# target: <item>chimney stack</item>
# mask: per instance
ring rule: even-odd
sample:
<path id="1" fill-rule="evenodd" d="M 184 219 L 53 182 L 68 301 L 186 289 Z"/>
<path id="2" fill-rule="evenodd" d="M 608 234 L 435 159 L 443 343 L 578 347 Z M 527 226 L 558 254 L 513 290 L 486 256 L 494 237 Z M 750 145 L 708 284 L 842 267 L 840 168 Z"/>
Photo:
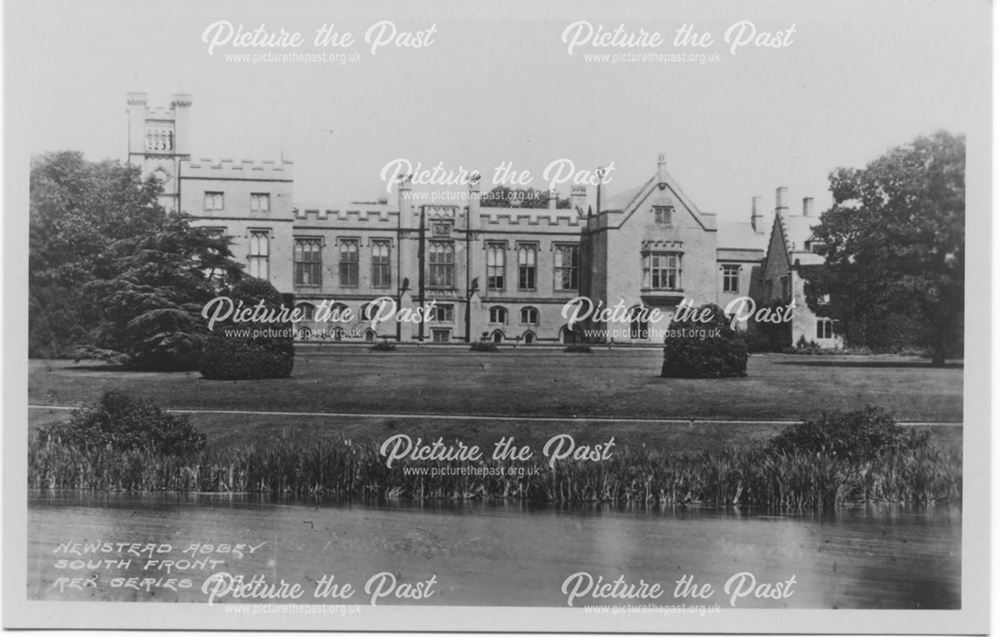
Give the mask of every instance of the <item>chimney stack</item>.
<path id="1" fill-rule="evenodd" d="M 575 185 L 571 187 L 570 200 L 571 209 L 575 209 L 582 218 L 586 213 L 587 191 L 585 186 L 579 185 Z"/>
<path id="2" fill-rule="evenodd" d="M 813 207 L 814 201 L 812 197 L 805 197 L 802 201 L 802 215 L 805 217 L 809 217 L 813 216 Z"/>
<path id="3" fill-rule="evenodd" d="M 665 180 L 666 170 L 666 164 L 665 153 L 659 152 L 657 159 L 657 176 L 658 182 L 662 182 Z"/>
<path id="4" fill-rule="evenodd" d="M 781 186 L 776 189 L 775 202 L 775 209 L 776 213 L 787 212 L 788 208 L 787 207 L 786 200 L 788 188 L 785 186 Z"/>
<path id="5" fill-rule="evenodd" d="M 751 221 L 752 229 L 758 234 L 763 232 L 763 228 L 761 208 L 761 196 L 752 196 L 752 202 Z"/>
<path id="6" fill-rule="evenodd" d="M 558 192 L 554 188 L 548 191 L 548 210 L 554 210 L 557 208 L 558 198 Z"/>
<path id="7" fill-rule="evenodd" d="M 605 168 L 602 166 L 597 168 L 596 173 L 599 179 L 596 188 L 596 207 L 599 214 L 602 202 L 602 189 L 606 172 Z M 591 212 L 588 208 L 588 216 L 591 216 Z"/>

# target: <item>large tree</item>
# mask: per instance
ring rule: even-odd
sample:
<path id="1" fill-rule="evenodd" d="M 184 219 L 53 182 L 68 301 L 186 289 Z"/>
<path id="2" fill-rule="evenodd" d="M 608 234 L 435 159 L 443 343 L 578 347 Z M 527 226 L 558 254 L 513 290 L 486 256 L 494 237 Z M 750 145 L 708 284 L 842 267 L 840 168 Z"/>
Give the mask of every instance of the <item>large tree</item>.
<path id="1" fill-rule="evenodd" d="M 888 335 L 903 333 L 910 343 L 929 347 L 934 365 L 943 365 L 946 357 L 960 352 L 963 338 L 965 193 L 965 137 L 940 131 L 892 149 L 863 168 L 838 168 L 829 175 L 834 204 L 815 229 L 818 250 L 825 258 L 824 264 L 809 269 L 807 292 L 811 305 L 823 295 L 829 295 L 829 305 L 823 311 L 842 321 L 848 332 L 874 346 Z"/>
<path id="2" fill-rule="evenodd" d="M 43 155 L 33 160 L 30 179 L 29 300 L 29 355 L 35 357 L 77 357 L 98 355 L 138 367 L 153 368 L 193 367 L 202 329 L 195 317 L 202 304 L 219 285 L 214 275 L 238 277 L 239 267 L 231 258 L 228 240 L 191 226 L 187 216 L 167 213 L 157 202 L 159 187 L 155 180 L 141 180 L 139 169 L 116 161 L 89 162 L 78 152 L 68 151 Z"/>
<path id="3" fill-rule="evenodd" d="M 227 238 L 219 236 L 206 228 L 192 227 L 186 214 L 166 214 L 151 234 L 126 237 L 112 243 L 108 248 L 117 273 L 107 278 L 97 278 L 84 286 L 88 296 L 98 307 L 92 312 L 98 319 L 92 331 L 93 341 L 91 352 L 95 355 L 120 360 L 132 368 L 155 370 L 189 370 L 198 368 L 202 346 L 210 333 L 200 313 L 205 303 L 224 290 L 226 282 L 241 278 L 240 266 L 232 260 Z"/>
<path id="4" fill-rule="evenodd" d="M 152 180 L 141 182 L 138 168 L 115 161 L 91 162 L 84 159 L 82 153 L 75 151 L 62 151 L 33 158 L 30 177 L 30 234 L 29 269 L 32 283 L 55 283 L 61 285 L 75 285 L 96 276 L 107 276 L 113 273 L 114 266 L 106 249 L 109 244 L 119 239 L 151 233 L 163 217 L 164 212 L 157 202 L 157 184 Z"/>
<path id="5" fill-rule="evenodd" d="M 114 276 L 115 268 L 107 248 L 116 239 L 150 233 L 164 213 L 157 204 L 155 183 L 140 183 L 138 170 L 115 162 L 88 162 L 80 152 L 66 151 L 33 157 L 30 178 L 29 257 L 29 355 L 35 357 L 69 357 L 78 346 L 91 342 L 89 333 L 97 318 L 88 311 L 94 306 L 87 302 L 82 285 L 96 279 Z"/>

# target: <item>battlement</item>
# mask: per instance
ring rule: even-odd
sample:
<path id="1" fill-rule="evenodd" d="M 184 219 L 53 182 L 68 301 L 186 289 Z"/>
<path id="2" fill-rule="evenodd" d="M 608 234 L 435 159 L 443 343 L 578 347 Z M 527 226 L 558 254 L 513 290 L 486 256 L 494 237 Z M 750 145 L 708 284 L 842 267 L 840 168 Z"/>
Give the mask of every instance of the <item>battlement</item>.
<path id="1" fill-rule="evenodd" d="M 370 223 L 374 225 L 381 224 L 386 224 L 393 228 L 397 226 L 398 211 L 390 210 L 387 205 L 376 209 L 370 208 L 352 208 L 344 207 L 332 208 L 319 206 L 301 205 L 296 204 L 293 209 L 296 220 L 311 221 L 327 221 L 331 223 Z"/>
<path id="2" fill-rule="evenodd" d="M 584 226 L 584 220 L 574 211 L 570 209 L 562 209 L 556 210 L 545 208 L 532 209 L 520 208 L 483 208 L 480 213 L 482 227 L 501 226 L 507 227 L 511 226 L 536 228 L 544 227 L 578 228 Z"/>
<path id="3" fill-rule="evenodd" d="M 429 204 L 423 206 L 426 219 L 456 219 L 459 215 L 459 206 L 448 204 Z M 415 214 L 419 215 L 419 211 Z"/>
<path id="4" fill-rule="evenodd" d="M 203 159 L 193 159 L 185 163 L 182 170 L 183 177 L 190 178 L 198 177 L 213 178 L 272 179 L 289 181 L 293 179 L 293 163 L 289 161 L 259 160 L 242 160 L 201 158 Z"/>

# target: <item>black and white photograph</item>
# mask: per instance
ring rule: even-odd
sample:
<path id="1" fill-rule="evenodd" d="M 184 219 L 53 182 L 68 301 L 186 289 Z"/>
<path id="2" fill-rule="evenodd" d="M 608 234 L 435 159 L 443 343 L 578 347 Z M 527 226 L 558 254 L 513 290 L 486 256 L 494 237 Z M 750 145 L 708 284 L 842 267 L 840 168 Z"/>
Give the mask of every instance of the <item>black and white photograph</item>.
<path id="1" fill-rule="evenodd" d="M 693 2 L 174 2 L 13 0 L 4 12 L 4 625 L 9 628 L 127 628 L 605 632 L 805 632 L 986 633 L 989 619 L 990 461 L 992 3 L 927 0 Z"/>

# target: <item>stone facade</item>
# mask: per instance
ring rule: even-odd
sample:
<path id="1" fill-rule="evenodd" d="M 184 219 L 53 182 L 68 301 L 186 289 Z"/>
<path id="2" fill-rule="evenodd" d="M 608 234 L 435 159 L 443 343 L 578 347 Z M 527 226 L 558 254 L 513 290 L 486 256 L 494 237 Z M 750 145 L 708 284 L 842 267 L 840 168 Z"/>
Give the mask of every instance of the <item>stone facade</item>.
<path id="1" fill-rule="evenodd" d="M 661 154 L 658 159 L 656 172 L 646 183 L 610 198 L 597 214 L 589 215 L 583 237 L 588 272 L 582 289 L 587 296 L 608 306 L 621 303 L 632 312 L 604 323 L 605 339 L 617 342 L 661 342 L 672 312 L 685 300 L 695 307 L 710 303 L 722 306 L 740 296 L 748 296 L 757 267 L 763 255 L 764 235 L 746 224 L 719 224 L 715 214 L 700 210 L 667 171 L 665 157 Z M 655 317 L 659 320 L 646 320 L 642 317 Z"/>
<path id="2" fill-rule="evenodd" d="M 814 308 L 807 303 L 805 289 L 806 281 L 802 273 L 805 267 L 822 263 L 823 259 L 816 251 L 819 244 L 813 236 L 812 229 L 820 220 L 814 213 L 812 198 L 806 197 L 803 201 L 801 215 L 792 214 L 786 204 L 787 188 L 781 187 L 776 190 L 776 207 L 766 255 L 761 267 L 761 285 L 758 297 L 761 304 L 776 300 L 784 304 L 794 304 L 790 346 L 813 343 L 823 348 L 843 348 L 844 341 L 837 322 L 822 315 L 822 306 Z"/>
<path id="3" fill-rule="evenodd" d="M 169 108 L 151 108 L 144 93 L 128 93 L 129 161 L 162 182 L 164 208 L 190 213 L 201 224 L 233 238 L 233 252 L 252 275 L 268 279 L 280 292 L 294 294 L 295 302 L 311 319 L 300 324 L 303 340 L 392 340 L 440 343 L 486 340 L 521 344 L 568 342 L 583 338 L 620 343 L 660 343 L 667 321 L 618 320 L 599 325 L 583 320 L 570 330 L 563 311 L 568 301 L 581 296 L 606 306 L 659 309 L 664 317 L 685 298 L 695 306 L 713 302 L 723 307 L 738 296 L 760 297 L 762 288 L 781 278 L 778 256 L 765 258 L 767 220 L 754 197 L 749 223 L 719 223 L 715 214 L 701 210 L 669 175 L 662 153 L 649 180 L 614 196 L 574 185 L 568 209 L 556 208 L 557 194 L 551 192 L 549 206 L 541 209 L 481 207 L 476 183 L 460 206 L 429 203 L 413 197 L 409 182 L 399 183 L 395 197 L 338 204 L 294 201 L 292 162 L 192 159 L 189 136 L 190 95 L 174 95 Z M 422 310 L 430 315 L 429 321 L 414 320 Z M 782 215 L 779 207 L 773 227 L 778 228 Z M 594 194 L 597 206 L 587 204 Z"/>

